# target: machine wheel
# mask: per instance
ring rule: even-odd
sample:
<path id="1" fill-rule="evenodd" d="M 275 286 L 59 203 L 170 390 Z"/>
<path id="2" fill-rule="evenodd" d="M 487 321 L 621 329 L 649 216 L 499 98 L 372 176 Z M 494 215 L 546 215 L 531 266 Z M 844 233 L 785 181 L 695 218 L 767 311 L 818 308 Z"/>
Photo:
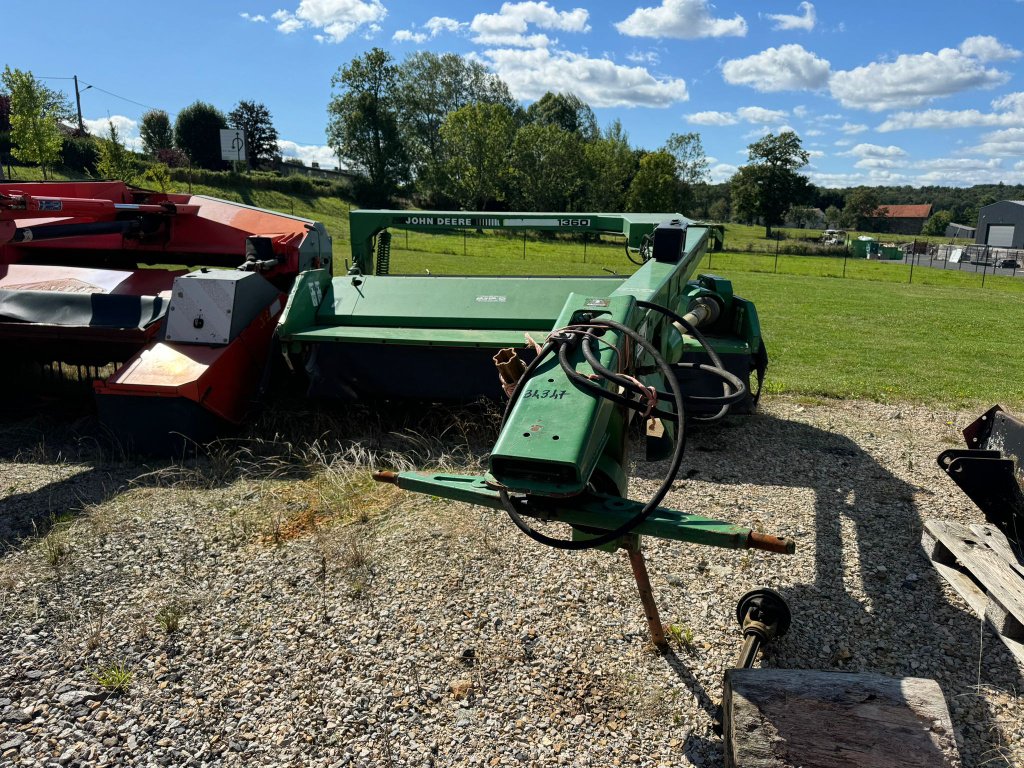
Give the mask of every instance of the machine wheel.
<path id="1" fill-rule="evenodd" d="M 786 634 L 791 624 L 791 612 L 783 597 L 777 592 L 769 588 L 760 588 L 751 591 L 742 596 L 737 605 L 736 615 L 740 626 L 744 627 L 744 620 L 751 609 L 755 609 L 756 613 L 753 618 L 766 624 L 776 623 L 777 627 L 775 637 L 780 637 Z"/>

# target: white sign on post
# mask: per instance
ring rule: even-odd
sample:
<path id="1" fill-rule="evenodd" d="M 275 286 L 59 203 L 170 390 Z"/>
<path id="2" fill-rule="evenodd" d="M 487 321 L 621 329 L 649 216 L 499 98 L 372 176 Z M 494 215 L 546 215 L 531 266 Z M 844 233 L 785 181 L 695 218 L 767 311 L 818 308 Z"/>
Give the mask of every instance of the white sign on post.
<path id="1" fill-rule="evenodd" d="M 244 130 L 238 129 L 221 129 L 220 133 L 221 155 L 223 160 L 241 162 L 246 161 L 246 143 Z"/>

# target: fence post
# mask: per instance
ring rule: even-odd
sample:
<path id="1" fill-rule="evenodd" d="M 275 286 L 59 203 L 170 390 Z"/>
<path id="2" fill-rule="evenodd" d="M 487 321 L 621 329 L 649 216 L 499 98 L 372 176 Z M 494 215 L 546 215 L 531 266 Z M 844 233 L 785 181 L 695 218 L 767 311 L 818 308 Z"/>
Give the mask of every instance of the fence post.
<path id="1" fill-rule="evenodd" d="M 989 261 L 990 246 L 986 244 L 984 253 L 983 262 L 983 273 L 982 278 L 981 287 L 984 288 L 987 272 L 987 269 Z"/>
<path id="2" fill-rule="evenodd" d="M 843 264 L 843 269 L 842 276 L 844 279 L 846 275 L 847 263 L 849 252 L 848 248 L 844 251 Z"/>
<path id="3" fill-rule="evenodd" d="M 913 277 L 914 263 L 914 254 L 911 254 L 910 265 L 910 270 L 908 284 L 912 284 Z"/>
<path id="4" fill-rule="evenodd" d="M 467 232 L 465 229 L 463 232 L 464 238 L 463 236 L 464 244 L 464 258 L 467 254 Z"/>

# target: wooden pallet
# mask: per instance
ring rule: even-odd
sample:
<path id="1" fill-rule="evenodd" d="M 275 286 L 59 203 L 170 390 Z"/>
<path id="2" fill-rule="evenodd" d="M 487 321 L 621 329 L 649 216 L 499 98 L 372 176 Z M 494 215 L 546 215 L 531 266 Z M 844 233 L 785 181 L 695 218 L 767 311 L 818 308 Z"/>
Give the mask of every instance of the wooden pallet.
<path id="1" fill-rule="evenodd" d="M 1021 665 L 1024 665 L 1024 568 L 1014 554 L 1007 539 L 996 527 L 989 525 L 976 525 L 966 526 L 956 523 L 928 519 L 925 523 L 922 538 L 922 547 L 936 569 L 977 614 L 990 624 Z"/>

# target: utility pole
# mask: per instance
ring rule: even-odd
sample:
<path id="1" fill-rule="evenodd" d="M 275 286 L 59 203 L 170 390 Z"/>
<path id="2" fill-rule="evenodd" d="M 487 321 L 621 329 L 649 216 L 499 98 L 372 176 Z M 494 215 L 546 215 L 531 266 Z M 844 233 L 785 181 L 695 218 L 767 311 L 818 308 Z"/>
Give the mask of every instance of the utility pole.
<path id="1" fill-rule="evenodd" d="M 79 136 L 84 136 L 85 132 L 80 99 L 80 94 L 77 75 L 73 75 L 77 108 L 77 112 Z"/>

